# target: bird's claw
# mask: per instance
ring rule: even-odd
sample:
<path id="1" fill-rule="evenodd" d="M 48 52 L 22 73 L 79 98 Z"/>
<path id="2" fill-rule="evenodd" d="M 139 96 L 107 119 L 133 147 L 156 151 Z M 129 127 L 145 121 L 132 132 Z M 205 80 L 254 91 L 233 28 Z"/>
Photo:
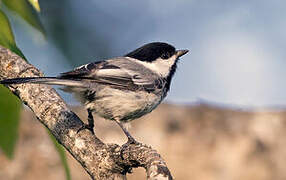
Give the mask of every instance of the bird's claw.
<path id="1" fill-rule="evenodd" d="M 129 136 L 128 139 L 128 141 L 124 144 L 121 146 L 120 155 L 123 161 L 124 158 L 123 155 L 123 152 L 127 149 L 129 145 L 134 144 L 135 145 L 139 145 L 140 143 L 135 140 L 132 136 Z"/>
<path id="2" fill-rule="evenodd" d="M 78 133 L 83 130 L 85 129 L 89 130 L 92 134 L 96 134 L 94 132 L 94 128 L 93 130 L 94 126 L 90 124 L 84 124 L 77 130 L 77 134 Z"/>

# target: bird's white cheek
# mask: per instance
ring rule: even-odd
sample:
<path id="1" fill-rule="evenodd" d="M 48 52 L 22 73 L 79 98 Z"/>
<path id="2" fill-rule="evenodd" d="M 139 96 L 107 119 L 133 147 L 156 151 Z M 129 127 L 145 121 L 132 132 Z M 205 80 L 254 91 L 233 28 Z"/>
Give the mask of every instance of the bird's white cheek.
<path id="1" fill-rule="evenodd" d="M 159 58 L 151 63 L 149 62 L 145 62 L 136 60 L 137 62 L 138 63 L 143 65 L 147 68 L 151 70 L 161 76 L 166 77 L 167 77 L 170 71 L 170 69 L 175 62 L 177 57 L 175 56 L 174 56 L 167 60 Z"/>
<path id="2" fill-rule="evenodd" d="M 153 70 L 159 74 L 164 77 L 168 76 L 169 72 L 170 72 L 170 68 L 174 65 L 176 58 L 172 58 L 168 60 L 159 59 L 152 63 L 153 65 Z"/>
<path id="3" fill-rule="evenodd" d="M 167 76 L 170 70 L 170 66 L 171 67 L 169 63 L 165 62 L 157 62 L 153 64 L 152 70 L 156 72 L 158 74 L 159 74 L 164 77 Z"/>

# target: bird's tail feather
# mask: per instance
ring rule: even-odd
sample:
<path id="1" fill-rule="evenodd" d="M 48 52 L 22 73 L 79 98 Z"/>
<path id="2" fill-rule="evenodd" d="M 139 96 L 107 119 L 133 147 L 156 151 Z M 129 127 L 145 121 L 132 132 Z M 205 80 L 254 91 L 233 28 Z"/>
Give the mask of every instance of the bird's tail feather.
<path id="1" fill-rule="evenodd" d="M 28 83 L 41 84 L 58 85 L 68 86 L 77 87 L 84 87 L 85 85 L 85 84 L 78 80 L 64 79 L 56 77 L 25 77 L 23 78 L 19 78 L 7 79 L 0 81 L 0 84 L 17 84 Z"/>

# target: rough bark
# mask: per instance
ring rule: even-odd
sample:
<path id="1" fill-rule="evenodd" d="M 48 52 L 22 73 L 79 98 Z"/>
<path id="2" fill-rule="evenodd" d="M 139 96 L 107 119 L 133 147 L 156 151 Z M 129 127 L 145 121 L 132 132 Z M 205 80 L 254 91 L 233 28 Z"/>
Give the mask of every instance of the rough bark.
<path id="1" fill-rule="evenodd" d="M 10 85 L 8 88 L 24 102 L 34 113 L 40 122 L 48 128 L 58 141 L 59 143 L 63 145 L 82 166 L 91 177 L 93 179 L 126 179 L 125 174 L 130 171 L 132 167 L 143 167 L 146 169 L 147 179 L 172 179 L 169 169 L 167 167 L 165 162 L 157 152 L 150 147 L 142 144 L 133 144 L 123 149 L 118 144 L 106 144 L 94 135 L 89 130 L 84 130 L 78 133 L 77 130 L 81 127 L 83 123 L 76 114 L 71 111 L 54 89 L 47 85 L 31 84 L 20 84 L 18 85 Z M 7 49 L 0 46 L 0 80 L 4 79 L 20 77 L 31 77 L 44 76 L 40 71 L 17 55 Z"/>

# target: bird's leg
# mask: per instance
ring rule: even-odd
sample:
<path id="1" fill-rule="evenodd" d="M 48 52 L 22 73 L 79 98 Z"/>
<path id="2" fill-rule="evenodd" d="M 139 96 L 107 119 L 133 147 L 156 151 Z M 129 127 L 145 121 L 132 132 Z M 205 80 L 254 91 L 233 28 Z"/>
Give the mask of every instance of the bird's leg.
<path id="1" fill-rule="evenodd" d="M 88 109 L 87 108 L 88 116 L 88 124 L 85 124 L 81 127 L 80 128 L 77 132 L 78 133 L 82 130 L 87 129 L 91 131 L 93 135 L 94 133 L 94 118 L 93 120 L 92 110 Z"/>
<path id="2" fill-rule="evenodd" d="M 128 131 L 120 121 L 116 120 L 116 122 L 120 127 L 123 131 L 125 135 L 126 135 L 128 139 L 127 143 L 123 144 L 125 145 L 128 146 L 126 145 L 133 144 L 137 144 L 138 142 L 132 137 Z"/>
<path id="3" fill-rule="evenodd" d="M 141 144 L 135 140 L 130 134 L 126 128 L 124 126 L 119 120 L 116 120 L 116 122 L 120 127 L 123 131 L 126 136 L 127 136 L 128 140 L 125 144 L 122 145 L 120 153 L 122 159 L 124 159 L 123 154 L 124 150 L 131 144 Z M 133 169 L 128 169 L 127 172 L 131 172 L 132 170 Z"/>

